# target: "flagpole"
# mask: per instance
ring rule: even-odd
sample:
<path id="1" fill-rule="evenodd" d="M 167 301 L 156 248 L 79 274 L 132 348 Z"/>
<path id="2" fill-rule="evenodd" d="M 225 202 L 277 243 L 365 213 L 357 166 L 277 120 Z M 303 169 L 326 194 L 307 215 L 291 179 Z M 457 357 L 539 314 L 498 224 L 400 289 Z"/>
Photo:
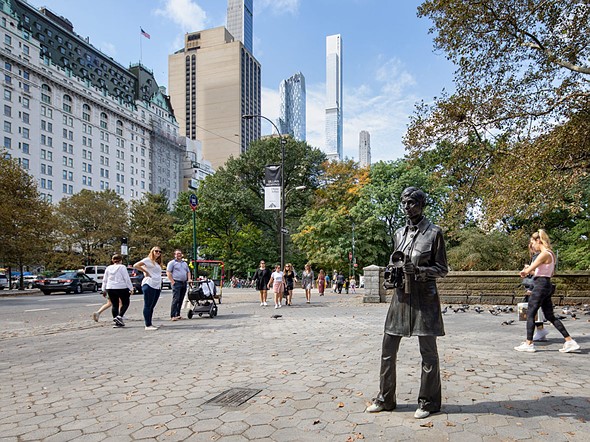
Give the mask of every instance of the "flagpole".
<path id="1" fill-rule="evenodd" d="M 140 40 L 140 59 L 139 61 L 141 66 L 142 62 L 142 37 L 141 26 L 140 28 L 139 38 Z"/>

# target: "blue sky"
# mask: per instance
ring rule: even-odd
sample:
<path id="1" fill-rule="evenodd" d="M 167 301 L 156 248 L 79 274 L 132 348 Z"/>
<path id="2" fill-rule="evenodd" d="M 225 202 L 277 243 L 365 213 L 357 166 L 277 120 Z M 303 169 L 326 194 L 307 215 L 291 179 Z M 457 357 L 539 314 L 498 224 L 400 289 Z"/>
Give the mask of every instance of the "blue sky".
<path id="1" fill-rule="evenodd" d="M 428 34 L 430 21 L 416 18 L 416 8 L 422 1 L 408 0 L 254 0 L 254 55 L 262 65 L 262 114 L 276 121 L 279 113 L 278 87 L 281 80 L 301 71 L 306 78 L 307 92 L 307 140 L 311 145 L 322 148 L 324 144 L 325 36 L 338 33 L 342 35 L 343 57 L 344 155 L 358 160 L 358 140 L 361 129 L 371 132 L 372 161 L 400 159 L 404 154 L 402 139 L 416 102 L 421 100 L 430 101 L 443 90 L 452 91 L 454 66 L 433 49 L 432 35 Z M 140 61 L 153 71 L 160 85 L 167 86 L 167 56 L 182 47 L 184 33 L 225 25 L 227 1 L 220 0 L 28 0 L 33 6 L 44 6 L 70 20 L 78 34 L 89 39 L 92 44 L 124 66 Z M 140 36 L 140 26 L 151 35 L 149 40 Z M 263 123 L 263 133 L 270 133 L 272 129 L 268 123 Z"/>

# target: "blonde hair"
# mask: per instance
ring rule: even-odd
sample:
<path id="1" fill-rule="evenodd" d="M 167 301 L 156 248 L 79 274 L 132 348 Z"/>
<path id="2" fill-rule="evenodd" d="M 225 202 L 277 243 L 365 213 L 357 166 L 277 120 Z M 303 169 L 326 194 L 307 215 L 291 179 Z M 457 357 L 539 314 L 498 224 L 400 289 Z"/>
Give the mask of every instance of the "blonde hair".
<path id="1" fill-rule="evenodd" d="M 162 259 L 162 253 L 156 254 L 155 251 L 157 249 L 161 250 L 161 247 L 155 246 L 153 247 L 152 247 L 148 255 L 149 259 L 161 265 Z"/>
<path id="2" fill-rule="evenodd" d="M 551 250 L 551 244 L 550 239 L 548 235 L 545 230 L 541 229 L 539 229 L 539 230 L 531 235 L 531 239 L 535 240 L 539 240 L 544 247 L 550 250 Z"/>

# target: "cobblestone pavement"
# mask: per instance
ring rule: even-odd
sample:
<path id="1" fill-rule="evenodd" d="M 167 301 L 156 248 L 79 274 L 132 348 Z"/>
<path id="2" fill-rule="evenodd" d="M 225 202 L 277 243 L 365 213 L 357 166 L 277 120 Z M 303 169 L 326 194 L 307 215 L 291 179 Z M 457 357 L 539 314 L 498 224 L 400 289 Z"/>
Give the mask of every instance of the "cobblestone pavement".
<path id="1" fill-rule="evenodd" d="M 588 316 L 563 322 L 582 347 L 578 353 L 563 354 L 558 351 L 563 341 L 552 327 L 548 342 L 539 344 L 537 353 L 518 353 L 511 349 L 524 339 L 524 322 L 502 325 L 505 320 L 516 319 L 516 313 L 493 316 L 487 312 L 446 313 L 445 318 L 447 336 L 439 339 L 444 398 L 443 411 L 423 420 L 414 419 L 419 381 L 419 351 L 416 337 L 402 340 L 398 364 L 398 410 L 369 415 L 363 411 L 378 389 L 378 366 L 386 304 L 362 304 L 362 294 L 314 296 L 311 304 L 305 304 L 302 290 L 296 290 L 294 307 L 260 307 L 254 290 L 225 290 L 217 318 L 197 317 L 176 322 L 166 321 L 170 299 L 158 304 L 155 323 L 163 326 L 158 331 L 145 331 L 141 320 L 141 302 L 132 303 L 126 328 L 114 330 L 105 315 L 97 325 L 86 315 L 52 327 L 33 327 L 0 334 L 0 441 L 120 441 L 135 440 L 186 441 L 395 441 L 399 440 L 502 441 L 523 440 L 590 441 L 590 427 L 586 422 L 590 411 L 589 329 Z M 206 402 L 227 390 L 242 388 L 261 391 L 240 406 L 216 405 Z"/>

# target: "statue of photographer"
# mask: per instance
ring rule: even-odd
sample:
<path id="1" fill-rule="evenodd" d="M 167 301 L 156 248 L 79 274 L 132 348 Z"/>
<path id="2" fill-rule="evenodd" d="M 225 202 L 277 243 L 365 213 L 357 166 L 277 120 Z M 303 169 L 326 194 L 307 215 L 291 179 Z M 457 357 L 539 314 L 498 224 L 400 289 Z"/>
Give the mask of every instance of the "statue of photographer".
<path id="1" fill-rule="evenodd" d="M 380 392 L 371 405 L 367 407 L 366 412 L 390 411 L 396 408 L 396 364 L 397 354 L 402 337 L 418 336 L 420 351 L 422 357 L 421 372 L 421 385 L 418 397 L 418 408 L 413 416 L 419 420 L 441 410 L 441 386 L 439 362 L 436 338 L 445 334 L 436 282 L 436 278 L 444 277 L 448 271 L 445 246 L 441 229 L 424 217 L 423 212 L 427 198 L 423 191 L 414 187 L 408 187 L 401 194 L 401 206 L 407 218 L 407 224 L 395 232 L 394 251 L 386 270 L 384 286 L 396 288 L 386 318 L 382 350 L 380 377 Z"/>

